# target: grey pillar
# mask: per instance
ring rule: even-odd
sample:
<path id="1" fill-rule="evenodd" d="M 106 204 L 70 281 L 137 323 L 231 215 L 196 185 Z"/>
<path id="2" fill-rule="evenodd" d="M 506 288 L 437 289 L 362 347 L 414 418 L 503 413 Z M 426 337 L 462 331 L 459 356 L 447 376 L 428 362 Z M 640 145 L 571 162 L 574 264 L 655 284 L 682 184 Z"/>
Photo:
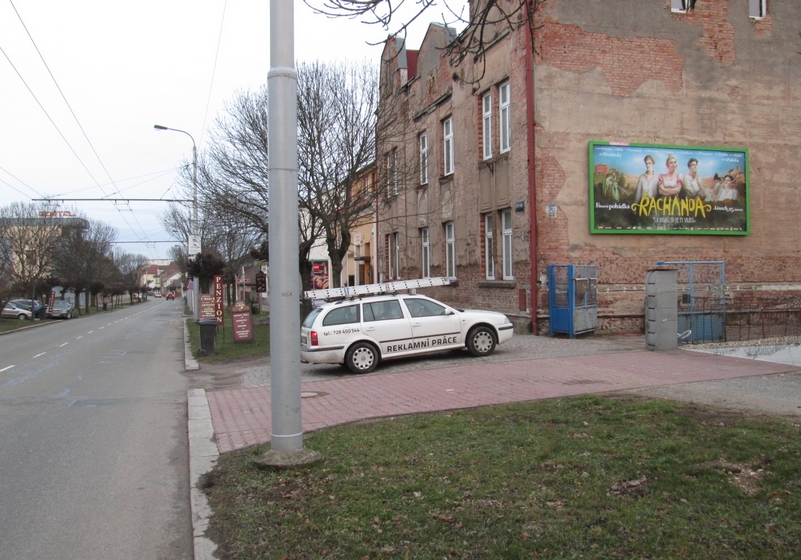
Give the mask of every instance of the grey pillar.
<path id="1" fill-rule="evenodd" d="M 268 74 L 269 149 L 269 192 L 270 310 L 272 449 L 276 451 L 297 451 L 303 449 L 301 410 L 300 366 L 299 275 L 297 160 L 297 76 L 294 64 L 294 24 L 293 3 L 285 0 L 270 0 L 270 70 Z"/>

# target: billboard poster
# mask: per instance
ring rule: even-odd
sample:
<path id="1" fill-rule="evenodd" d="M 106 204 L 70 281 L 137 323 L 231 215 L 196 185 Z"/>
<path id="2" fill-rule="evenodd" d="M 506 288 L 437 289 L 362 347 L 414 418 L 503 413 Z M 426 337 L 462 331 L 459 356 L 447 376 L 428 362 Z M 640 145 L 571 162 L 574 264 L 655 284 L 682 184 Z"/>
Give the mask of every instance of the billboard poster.
<path id="1" fill-rule="evenodd" d="M 313 290 L 320 289 L 328 289 L 329 285 L 329 278 L 328 265 L 327 261 L 312 261 L 312 272 L 311 285 Z"/>
<path id="2" fill-rule="evenodd" d="M 590 233 L 636 234 L 747 235 L 750 227 L 749 204 L 748 151 L 743 149 L 624 143 L 593 141 L 589 144 Z"/>

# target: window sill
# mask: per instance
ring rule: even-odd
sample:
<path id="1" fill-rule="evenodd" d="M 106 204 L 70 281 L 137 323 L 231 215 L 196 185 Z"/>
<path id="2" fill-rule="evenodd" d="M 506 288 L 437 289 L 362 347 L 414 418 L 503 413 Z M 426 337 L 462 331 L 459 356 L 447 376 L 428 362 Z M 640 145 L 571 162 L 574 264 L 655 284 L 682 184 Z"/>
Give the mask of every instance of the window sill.
<path id="1" fill-rule="evenodd" d="M 478 288 L 501 289 L 513 289 L 517 286 L 515 281 L 501 280 L 487 280 L 483 281 L 478 281 Z"/>

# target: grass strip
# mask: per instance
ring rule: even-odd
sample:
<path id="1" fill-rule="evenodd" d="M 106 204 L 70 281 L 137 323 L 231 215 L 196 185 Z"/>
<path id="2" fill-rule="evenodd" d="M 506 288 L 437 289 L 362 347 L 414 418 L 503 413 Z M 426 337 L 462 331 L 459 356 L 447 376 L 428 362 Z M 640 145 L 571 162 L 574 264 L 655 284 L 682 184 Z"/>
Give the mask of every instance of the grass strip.
<path id="1" fill-rule="evenodd" d="M 263 471 L 252 461 L 270 447 L 258 446 L 221 456 L 217 467 L 201 481 L 214 512 L 208 533 L 219 546 L 218 556 L 225 559 L 345 559 L 400 558 L 439 559 L 605 558 L 796 559 L 801 548 L 801 442 L 798 424 L 783 419 L 759 417 L 660 400 L 591 395 L 356 423 L 309 434 L 305 446 L 323 453 L 323 460 L 299 470 Z"/>
<path id="2" fill-rule="evenodd" d="M 190 347 L 193 356 L 200 362 L 214 362 L 269 355 L 270 351 L 270 339 L 269 314 L 265 313 L 256 314 L 252 316 L 253 340 L 249 342 L 233 342 L 233 335 L 231 313 L 227 309 L 224 314 L 224 324 L 218 327 L 215 346 L 215 353 L 207 356 L 199 356 L 200 344 L 200 334 L 199 325 L 191 318 L 186 319 L 188 327 Z"/>

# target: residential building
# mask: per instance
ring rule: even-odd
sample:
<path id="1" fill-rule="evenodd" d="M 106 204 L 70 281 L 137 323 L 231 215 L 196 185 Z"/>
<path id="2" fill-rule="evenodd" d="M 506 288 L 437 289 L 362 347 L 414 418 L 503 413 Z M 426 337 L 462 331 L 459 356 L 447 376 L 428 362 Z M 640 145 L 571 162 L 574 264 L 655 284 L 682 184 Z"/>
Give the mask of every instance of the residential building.
<path id="1" fill-rule="evenodd" d="M 398 38 L 388 40 L 383 51 L 380 82 L 382 114 L 403 124 L 396 137 L 382 139 L 377 149 L 379 176 L 391 188 L 377 212 L 380 270 L 385 279 L 450 276 L 453 285 L 432 290 L 434 296 L 457 306 L 491 308 L 506 313 L 522 328 L 548 332 L 548 265 L 573 263 L 598 265 L 599 329 L 617 331 L 642 330 L 645 274 L 659 263 L 725 262 L 726 298 L 734 304 L 747 293 L 765 305 L 800 306 L 801 268 L 798 172 L 801 113 L 797 94 L 801 68 L 796 45 L 801 24 L 801 4 L 790 0 L 608 0 L 552 0 L 528 3 L 535 10 L 532 28 L 501 23 L 485 29 L 485 53 L 452 66 L 449 46 L 463 49 L 466 36 L 432 23 L 418 50 L 411 50 Z M 637 184 L 650 162 L 654 171 L 653 197 L 637 198 Z M 485 0 L 472 0 L 470 13 L 478 13 Z M 681 176 L 673 192 L 667 188 L 676 173 Z M 501 0 L 501 6 L 518 6 L 518 0 Z M 724 181 L 731 187 L 720 195 Z"/>

